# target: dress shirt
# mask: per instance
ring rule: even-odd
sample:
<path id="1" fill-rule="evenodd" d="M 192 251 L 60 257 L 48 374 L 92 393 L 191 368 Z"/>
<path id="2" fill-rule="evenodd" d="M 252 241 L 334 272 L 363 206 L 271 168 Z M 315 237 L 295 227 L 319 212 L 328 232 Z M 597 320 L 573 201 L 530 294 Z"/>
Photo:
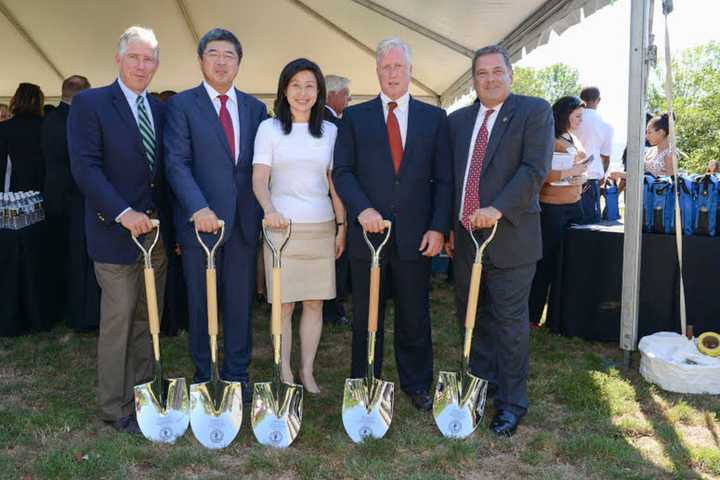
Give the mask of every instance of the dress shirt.
<path id="1" fill-rule="evenodd" d="M 326 104 L 325 107 L 326 108 L 328 109 L 335 118 L 340 118 L 340 117 L 337 113 L 333 108 Z"/>
<path id="2" fill-rule="evenodd" d="M 393 101 L 397 103 L 397 106 L 393 112 L 397 118 L 400 130 L 403 147 L 405 149 L 408 122 L 409 106 L 409 102 L 410 96 L 408 92 L 396 100 L 392 100 L 383 93 L 381 91 L 380 96 L 382 102 L 384 118 L 386 122 L 389 109 L 388 103 Z"/>
<path id="3" fill-rule="evenodd" d="M 136 124 L 139 124 L 139 120 L 137 102 L 137 97 L 142 96 L 144 99 L 144 103 L 147 115 L 154 130 L 155 127 L 152 112 L 148 98 L 147 89 L 139 94 L 136 93 L 126 86 L 120 77 L 118 77 L 118 83 L 127 101 L 136 122 Z M 115 217 L 116 223 L 120 223 L 120 217 L 133 208 L 128 207 Z"/>
<path id="4" fill-rule="evenodd" d="M 588 156 L 593 155 L 593 159 L 588 166 L 587 174 L 589 179 L 599 180 L 605 176 L 605 171 L 602 162 L 601 155 L 610 157 L 612 150 L 613 129 L 611 125 L 604 121 L 595 109 L 586 108 L 583 111 L 581 123 L 573 133 L 579 138 L 585 149 Z"/>
<path id="5" fill-rule="evenodd" d="M 485 115 L 485 111 L 490 110 L 480 103 L 471 138 L 464 177 L 460 211 L 457 218 L 462 219 L 463 200 L 465 197 L 466 186 L 471 160 L 478 134 L 483 122 Z M 490 140 L 494 124 L 498 116 L 503 104 L 501 103 L 491 109 L 495 111 L 488 117 L 486 127 L 488 134 L 488 145 Z M 485 162 L 485 159 L 483 159 L 483 166 Z"/>
<path id="6" fill-rule="evenodd" d="M 234 160 L 237 165 L 237 162 L 240 149 L 239 142 L 239 117 L 238 104 L 236 92 L 234 87 L 232 87 L 224 94 L 228 96 L 226 107 L 229 112 L 233 126 L 235 147 L 236 156 Z M 202 82 L 211 100 L 216 112 L 219 116 L 221 106 L 221 102 L 219 98 L 221 94 L 218 92 L 205 81 Z"/>

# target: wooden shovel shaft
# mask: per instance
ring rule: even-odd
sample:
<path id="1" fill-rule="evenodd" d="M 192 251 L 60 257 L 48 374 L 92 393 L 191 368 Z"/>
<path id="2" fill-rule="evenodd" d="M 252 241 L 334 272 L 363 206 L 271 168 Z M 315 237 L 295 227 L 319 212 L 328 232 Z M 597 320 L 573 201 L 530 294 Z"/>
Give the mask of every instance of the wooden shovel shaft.
<path id="1" fill-rule="evenodd" d="M 208 333 L 210 337 L 211 347 L 211 361 L 216 364 L 217 361 L 217 347 L 218 325 L 217 289 L 216 280 L 216 270 L 213 268 L 207 268 L 206 273 L 207 304 L 208 310 Z"/>
<path id="2" fill-rule="evenodd" d="M 478 302 L 480 282 L 482 271 L 482 263 L 479 262 L 474 263 L 472 268 L 465 320 L 465 328 L 466 330 L 464 343 L 463 354 L 465 358 L 469 357 L 471 347 L 472 333 L 475 325 Z"/>
<path id="3" fill-rule="evenodd" d="M 377 327 L 379 311 L 380 281 L 380 266 L 372 266 L 370 273 L 370 292 L 369 301 L 368 324 L 368 332 L 373 333 L 377 332 Z"/>
<path id="4" fill-rule="evenodd" d="M 156 361 L 160 361 L 160 354 L 159 339 L 160 325 L 157 298 L 154 270 L 153 268 L 144 268 L 144 275 L 148 314 L 149 324 L 149 328 L 152 340 L 154 356 Z"/>
<path id="5" fill-rule="evenodd" d="M 273 341 L 274 353 L 274 362 L 279 365 L 280 361 L 280 342 L 282 331 L 282 313 L 281 290 L 281 269 L 278 267 L 273 267 L 272 272 L 272 295 L 271 318 L 271 332 Z"/>

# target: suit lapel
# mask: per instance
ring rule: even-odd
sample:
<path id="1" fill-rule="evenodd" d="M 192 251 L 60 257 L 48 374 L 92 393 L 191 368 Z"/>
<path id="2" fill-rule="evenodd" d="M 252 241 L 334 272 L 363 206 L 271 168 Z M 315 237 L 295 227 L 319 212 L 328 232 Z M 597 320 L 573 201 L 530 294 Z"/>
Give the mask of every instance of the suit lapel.
<path id="1" fill-rule="evenodd" d="M 227 159 L 232 162 L 234 167 L 235 162 L 233 158 L 224 132 L 220 123 L 219 117 L 215 110 L 212 102 L 205 88 L 201 83 L 195 90 L 196 101 L 198 105 L 200 112 L 204 117 L 216 134 L 227 155 Z"/>
<path id="2" fill-rule="evenodd" d="M 373 100 L 372 111 L 372 116 L 376 119 L 368 123 L 374 130 L 373 135 L 379 137 L 382 150 L 382 154 L 379 160 L 381 162 L 381 166 L 388 168 L 391 173 L 395 176 L 393 161 L 388 139 L 387 129 L 382 102 L 379 95 Z"/>
<path id="3" fill-rule="evenodd" d="M 515 97 L 511 94 L 504 103 L 493 126 L 486 152 L 483 164 L 483 172 L 485 172 L 494 158 L 494 154 L 497 148 L 500 143 L 510 121 L 514 113 L 515 105 Z"/>
<path id="4" fill-rule="evenodd" d="M 468 156 L 472 139 L 472 135 L 477 116 L 479 109 L 479 103 L 475 103 L 467 110 L 465 120 L 461 122 L 460 121 L 462 130 L 459 135 L 458 148 L 457 154 L 459 157 L 459 161 L 455 163 L 457 164 L 456 176 L 455 178 L 462 182 L 464 181 L 465 171 L 467 167 Z"/>
<path id="5" fill-rule="evenodd" d="M 246 129 L 249 124 L 248 114 L 248 110 L 246 102 L 246 97 L 239 90 L 235 89 L 238 108 L 238 144 L 236 147 L 236 152 L 238 156 L 238 164 L 244 156 L 246 144 L 244 140 L 248 135 Z"/>
<path id="6" fill-rule="evenodd" d="M 113 104 L 116 111 L 131 133 L 133 137 L 136 148 L 141 154 L 144 159 L 145 153 L 142 143 L 139 128 L 131 110 L 127 100 L 117 80 L 111 86 Z"/>

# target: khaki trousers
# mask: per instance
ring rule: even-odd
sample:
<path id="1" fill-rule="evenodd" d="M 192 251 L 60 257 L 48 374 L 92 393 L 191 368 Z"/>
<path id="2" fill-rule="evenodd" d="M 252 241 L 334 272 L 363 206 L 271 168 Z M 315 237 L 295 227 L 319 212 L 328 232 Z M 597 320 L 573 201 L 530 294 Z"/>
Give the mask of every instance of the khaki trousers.
<path id="1" fill-rule="evenodd" d="M 144 278 L 144 258 L 138 249 L 139 256 L 135 263 L 129 265 L 94 262 L 97 280 L 101 288 L 101 313 L 97 357 L 98 389 L 97 393 L 101 419 L 108 421 L 114 421 L 133 413 L 133 387 L 150 379 L 152 375 L 154 358 L 150 339 Z M 162 319 L 167 264 L 167 260 L 164 246 L 161 237 L 152 252 L 152 263 L 155 273 L 159 315 Z M 145 235 L 145 248 L 149 247 L 153 234 Z"/>

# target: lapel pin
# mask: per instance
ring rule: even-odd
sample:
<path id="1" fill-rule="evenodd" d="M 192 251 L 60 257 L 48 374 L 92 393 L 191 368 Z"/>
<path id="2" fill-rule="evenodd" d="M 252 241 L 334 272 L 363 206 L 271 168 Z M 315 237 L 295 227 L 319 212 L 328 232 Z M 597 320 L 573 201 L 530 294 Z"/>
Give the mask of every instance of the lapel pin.
<path id="1" fill-rule="evenodd" d="M 502 122 L 505 123 L 506 123 L 508 119 L 507 117 L 503 117 Z"/>

